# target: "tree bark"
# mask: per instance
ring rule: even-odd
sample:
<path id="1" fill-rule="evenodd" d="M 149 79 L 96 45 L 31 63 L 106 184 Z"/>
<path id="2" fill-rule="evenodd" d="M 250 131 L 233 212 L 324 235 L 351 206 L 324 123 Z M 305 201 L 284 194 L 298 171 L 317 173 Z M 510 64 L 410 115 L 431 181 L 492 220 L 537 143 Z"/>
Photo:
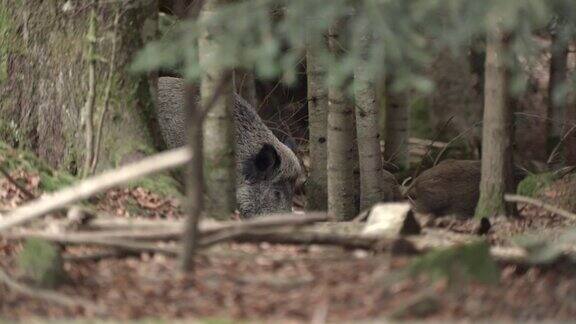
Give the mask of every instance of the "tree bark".
<path id="1" fill-rule="evenodd" d="M 565 135 L 566 139 L 564 145 L 565 146 L 564 153 L 564 159 L 566 165 L 576 165 L 576 102 L 576 95 L 574 92 L 574 86 L 573 81 L 569 81 L 569 89 L 571 89 L 567 97 L 568 103 L 566 106 L 565 115 L 565 122 L 571 125 L 566 131 Z"/>
<path id="2" fill-rule="evenodd" d="M 489 217 L 497 215 L 505 215 L 507 211 L 504 195 L 506 191 L 507 183 L 506 179 L 510 176 L 512 158 L 511 143 L 511 112 L 508 102 L 508 93 L 509 77 L 505 59 L 507 46 L 504 34 L 496 22 L 497 18 L 493 17 L 494 21 L 488 34 L 487 39 L 485 74 L 485 102 L 483 122 L 481 183 L 480 181 L 480 195 L 475 214 L 477 218 Z"/>
<path id="3" fill-rule="evenodd" d="M 30 1 L 0 0 L 0 9 L 9 27 L 1 46 L 8 72 L 6 79 L 0 86 L 0 122 L 15 126 L 18 132 L 12 134 L 10 142 L 20 147 L 32 150 L 51 165 L 78 175 L 86 152 L 86 142 L 81 129 L 81 110 L 87 101 L 89 64 L 86 37 L 90 21 L 90 10 L 85 10 L 85 3 L 74 2 L 71 9 L 63 11 L 62 1 Z M 113 73 L 109 107 L 102 133 L 102 146 L 96 169 L 101 170 L 131 161 L 151 152 L 158 148 L 154 139 L 153 114 L 153 101 L 147 76 L 137 76 L 124 72 L 134 55 L 151 35 L 155 35 L 157 27 L 157 1 L 139 1 L 129 5 L 100 1 L 96 8 L 96 23 L 98 27 L 98 43 L 96 55 L 107 60 L 111 57 L 112 43 L 106 32 L 112 30 L 115 10 L 122 10 L 117 38 L 116 55 L 117 68 Z M 104 99 L 104 85 L 107 79 L 107 64 L 96 63 L 95 78 L 95 114 L 99 115 Z"/>
<path id="4" fill-rule="evenodd" d="M 194 258 L 198 249 L 199 237 L 199 232 L 198 227 L 204 207 L 203 200 L 204 183 L 203 174 L 203 130 L 202 126 L 203 122 L 203 118 L 202 107 L 196 105 L 195 87 L 192 85 L 186 85 L 186 111 L 188 115 L 188 144 L 190 148 L 191 158 L 187 166 L 186 183 L 186 210 L 188 215 L 185 229 L 182 240 L 181 272 L 190 272 L 194 270 Z"/>
<path id="5" fill-rule="evenodd" d="M 367 69 L 365 64 L 361 62 L 355 69 L 355 112 L 359 159 L 360 183 L 360 210 L 363 210 L 385 199 L 382 157 L 378 124 L 378 108 L 376 88 L 376 84 L 374 78 Z M 356 35 L 357 40 L 363 48 L 374 39 L 366 34 Z M 392 192 L 391 187 L 388 192 Z"/>
<path id="6" fill-rule="evenodd" d="M 409 166 L 409 149 L 408 145 L 409 133 L 409 108 L 407 99 L 404 95 L 392 92 L 391 87 L 391 82 L 386 82 L 385 89 L 385 135 L 384 158 L 387 164 L 391 164 L 398 170 L 406 170 Z"/>
<path id="7" fill-rule="evenodd" d="M 562 95 L 562 89 L 566 82 L 568 48 L 566 44 L 559 39 L 557 31 L 552 33 L 551 38 L 551 44 L 550 75 L 548 91 L 548 107 L 550 119 L 550 124 L 549 128 L 550 132 L 550 138 L 557 143 L 564 134 L 567 129 L 564 118 L 565 114 L 567 101 L 565 95 Z"/>
<path id="8" fill-rule="evenodd" d="M 232 80 L 229 73 L 222 70 L 217 63 L 211 61 L 212 53 L 220 51 L 220 46 L 213 38 L 212 31 L 202 30 L 199 42 L 199 60 L 204 72 L 201 82 L 201 98 L 202 106 L 206 108 L 208 102 L 216 95 L 218 96 L 215 103 L 207 113 L 204 123 L 204 171 L 207 215 L 218 218 L 228 218 L 235 209 L 235 176 L 234 133 L 232 114 L 233 95 Z M 205 1 L 200 13 L 200 19 L 209 19 L 215 14 L 221 4 L 225 4 L 228 0 L 210 0 Z M 221 93 L 216 94 L 217 90 Z"/>
<path id="9" fill-rule="evenodd" d="M 356 191 L 356 183 L 354 170 L 358 156 L 355 146 L 354 107 L 343 88 L 329 85 L 328 94 L 328 100 L 327 161 L 328 211 L 341 220 L 350 220 L 357 214 Z M 341 26 L 337 23 L 329 29 L 329 48 L 335 57 L 341 56 L 343 40 Z"/>
<path id="10" fill-rule="evenodd" d="M 309 127 L 309 139 L 310 171 L 306 182 L 307 210 L 327 210 L 327 139 L 328 105 L 328 93 L 326 85 L 326 74 L 325 67 L 321 65 L 317 56 L 317 51 L 315 42 L 311 39 L 307 39 L 307 54 L 306 58 L 308 117 Z"/>

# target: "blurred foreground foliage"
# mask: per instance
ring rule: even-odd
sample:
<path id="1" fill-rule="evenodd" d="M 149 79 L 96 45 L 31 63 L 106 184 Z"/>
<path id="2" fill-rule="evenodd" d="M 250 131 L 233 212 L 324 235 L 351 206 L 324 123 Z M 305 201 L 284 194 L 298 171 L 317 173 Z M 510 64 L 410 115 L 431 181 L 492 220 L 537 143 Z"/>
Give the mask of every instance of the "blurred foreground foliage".
<path id="1" fill-rule="evenodd" d="M 447 48 L 457 53 L 467 52 L 474 41 L 484 37 L 489 16 L 498 15 L 500 25 L 510 36 L 510 50 L 508 62 L 513 78 L 511 90 L 519 92 L 526 86 L 526 78 L 522 72 L 522 65 L 536 56 L 542 45 L 536 40 L 533 34 L 548 30 L 558 34 L 561 45 L 574 36 L 576 20 L 576 1 L 570 0 L 363 0 L 352 1 L 334 0 L 328 2 L 320 0 L 245 0 L 241 1 L 223 1 L 218 11 L 210 15 L 208 19 L 190 19 L 177 23 L 160 40 L 150 43 L 135 60 L 132 69 L 139 72 L 160 69 L 176 70 L 189 80 L 197 80 L 203 72 L 216 67 L 222 69 L 246 68 L 254 71 L 259 79 L 279 78 L 288 83 L 295 82 L 298 64 L 302 61 L 308 39 L 311 50 L 317 51 L 321 64 L 331 67 L 326 80 L 338 86 L 350 86 L 356 64 L 366 64 L 374 79 L 393 74 L 393 88 L 400 91 L 413 90 L 425 93 L 434 90 L 434 84 L 424 76 L 425 69 L 438 52 Z M 346 49 L 344 55 L 336 57 L 329 52 L 325 40 L 328 28 L 338 21 L 344 21 L 349 41 L 341 45 Z M 211 38 L 223 49 L 212 55 L 202 67 L 198 62 L 198 40 L 202 30 L 208 30 Z M 354 35 L 364 35 L 372 38 L 371 42 L 354 42 Z"/>

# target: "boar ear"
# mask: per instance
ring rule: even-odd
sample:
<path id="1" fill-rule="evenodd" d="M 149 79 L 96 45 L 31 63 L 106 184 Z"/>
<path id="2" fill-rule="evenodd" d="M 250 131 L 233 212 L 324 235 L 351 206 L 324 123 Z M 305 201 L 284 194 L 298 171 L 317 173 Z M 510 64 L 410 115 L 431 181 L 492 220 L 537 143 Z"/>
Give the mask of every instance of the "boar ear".
<path id="1" fill-rule="evenodd" d="M 245 169 L 245 174 L 249 180 L 255 181 L 259 181 L 271 178 L 275 173 L 278 169 L 280 165 L 280 158 L 276 150 L 272 145 L 268 144 L 264 144 L 258 153 L 251 158 L 248 162 L 248 164 Z"/>

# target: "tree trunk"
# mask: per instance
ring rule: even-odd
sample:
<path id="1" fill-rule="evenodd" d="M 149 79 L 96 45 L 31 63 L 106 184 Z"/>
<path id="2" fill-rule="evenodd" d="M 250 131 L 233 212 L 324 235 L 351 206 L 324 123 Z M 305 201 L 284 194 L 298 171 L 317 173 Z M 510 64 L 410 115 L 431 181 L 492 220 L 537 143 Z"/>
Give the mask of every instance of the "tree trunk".
<path id="1" fill-rule="evenodd" d="M 203 29 L 199 42 L 199 59 L 204 71 L 201 82 L 201 101 L 203 107 L 207 107 L 208 102 L 216 96 L 216 101 L 207 113 L 204 123 L 204 175 L 206 187 L 206 208 L 209 216 L 222 219 L 228 219 L 235 208 L 236 201 L 235 196 L 235 178 L 234 131 L 232 115 L 233 94 L 232 79 L 229 74 L 216 65 L 209 65 L 211 54 L 220 50 L 220 45 L 214 41 L 210 31 Z M 200 19 L 208 19 L 217 13 L 218 7 L 226 2 L 226 0 L 209 0 L 205 2 L 200 14 Z"/>
<path id="2" fill-rule="evenodd" d="M 407 99 L 404 95 L 391 92 L 391 82 L 386 82 L 385 89 L 385 112 L 385 134 L 384 157 L 386 164 L 391 165 L 397 170 L 406 170 L 409 166 L 409 149 L 408 145 L 409 133 L 409 108 Z"/>
<path id="3" fill-rule="evenodd" d="M 568 84 L 567 85 L 568 93 L 566 97 L 567 103 L 565 107 L 565 122 L 569 126 L 565 128 L 565 135 L 566 137 L 564 145 L 564 161 L 566 165 L 576 165 L 576 94 L 574 90 L 574 81 L 570 80 L 567 80 Z"/>
<path id="4" fill-rule="evenodd" d="M 553 143 L 551 150 L 555 145 L 560 140 L 567 128 L 564 120 L 567 101 L 565 95 L 562 95 L 562 89 L 565 85 L 566 80 L 567 66 L 568 48 L 566 44 L 560 41 L 558 33 L 554 31 L 551 36 L 551 44 L 550 75 L 548 93 L 548 105 L 550 120 L 550 135 L 551 143 Z"/>
<path id="5" fill-rule="evenodd" d="M 202 131 L 203 117 L 202 108 L 196 104 L 196 88 L 192 85 L 185 85 L 186 99 L 186 108 L 188 123 L 188 144 L 192 153 L 192 158 L 188 164 L 186 179 L 186 189 L 187 193 L 186 206 L 186 210 L 188 214 L 185 231 L 182 238 L 181 272 L 190 272 L 194 270 L 194 258 L 197 251 L 199 239 L 198 225 L 204 208 L 203 199 L 204 182 L 203 175 L 203 129 Z"/>
<path id="6" fill-rule="evenodd" d="M 378 124 L 378 107 L 376 89 L 374 78 L 367 69 L 365 64 L 360 63 L 355 69 L 355 100 L 356 106 L 355 112 L 359 159 L 360 183 L 360 210 L 363 210 L 385 199 L 382 157 Z M 357 35 L 357 41 L 361 42 L 360 46 L 365 46 L 373 39 L 367 35 Z M 392 193 L 392 187 L 388 192 Z M 393 197 L 386 197 L 390 199 Z"/>
<path id="7" fill-rule="evenodd" d="M 308 39 L 307 48 L 306 65 L 307 71 L 307 90 L 309 134 L 310 171 L 306 182 L 307 210 L 327 210 L 327 137 L 328 103 L 328 92 L 326 86 L 326 72 L 324 67 L 320 65 L 315 48 L 315 43 Z"/>
<path id="8" fill-rule="evenodd" d="M 328 101 L 327 162 L 328 210 L 340 220 L 348 220 L 354 217 L 357 212 L 356 194 L 354 169 L 356 165 L 355 161 L 358 157 L 355 147 L 354 107 L 343 88 L 330 85 L 328 91 Z M 341 47 L 343 43 L 339 24 L 335 24 L 329 31 L 329 49 L 335 56 L 339 56 L 342 51 Z"/>
<path id="9" fill-rule="evenodd" d="M 30 1 L 0 0 L 0 12 L 7 27 L 7 31 L 0 41 L 0 51 L 8 72 L 0 87 L 0 124 L 13 125 L 15 130 L 7 140 L 16 146 L 32 150 L 51 165 L 78 174 L 86 155 L 86 141 L 81 126 L 81 111 L 88 99 L 89 71 L 88 47 L 86 37 L 90 21 L 90 10 L 85 10 L 85 3 L 72 2 L 72 6 L 65 11 L 61 1 Z M 146 40 L 157 35 L 157 1 L 144 1 L 132 7 L 108 2 L 98 2 L 96 10 L 97 39 L 96 56 L 106 60 L 96 62 L 94 79 L 95 91 L 93 121 L 98 122 L 105 105 L 107 84 L 110 79 L 109 105 L 103 125 L 100 151 L 96 168 L 101 170 L 136 159 L 157 149 L 162 144 L 155 141 L 155 124 L 153 114 L 153 101 L 147 76 L 136 76 L 126 73 L 126 68 Z M 114 49 L 116 65 L 112 77 L 108 78 L 108 63 Z M 110 37 L 116 12 L 121 14 L 116 37 Z M 117 46 L 112 46 L 112 38 L 117 38 Z"/>
<path id="10" fill-rule="evenodd" d="M 510 179 L 512 166 L 511 135 L 511 112 L 508 101 L 508 74 L 505 59 L 507 45 L 502 31 L 494 24 L 493 29 L 488 33 L 487 40 L 485 74 L 485 102 L 483 122 L 481 183 L 480 181 L 480 196 L 476 210 L 476 217 L 480 218 L 498 215 L 506 215 L 507 209 L 504 199 L 507 185 L 512 184 L 506 179 Z"/>

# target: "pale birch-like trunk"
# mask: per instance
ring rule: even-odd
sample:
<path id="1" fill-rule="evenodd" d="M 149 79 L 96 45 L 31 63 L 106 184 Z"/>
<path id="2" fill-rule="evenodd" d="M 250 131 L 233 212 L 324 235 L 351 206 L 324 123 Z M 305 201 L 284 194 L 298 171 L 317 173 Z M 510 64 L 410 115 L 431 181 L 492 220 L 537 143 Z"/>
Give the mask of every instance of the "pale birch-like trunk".
<path id="1" fill-rule="evenodd" d="M 510 125 L 511 121 L 510 110 L 508 103 L 508 73 L 505 60 L 506 50 L 506 45 L 503 33 L 497 25 L 495 16 L 493 25 L 487 36 L 486 61 L 485 68 L 485 98 L 483 122 L 482 153 L 482 161 L 480 191 L 480 196 L 476 210 L 476 217 L 480 218 L 506 214 L 507 210 L 504 197 L 506 191 L 507 164 L 511 164 L 511 142 Z"/>
<path id="2" fill-rule="evenodd" d="M 327 137 L 328 103 L 328 93 L 325 81 L 326 77 L 325 67 L 321 65 L 317 56 L 317 46 L 308 38 L 306 62 L 307 70 L 307 95 L 309 127 L 309 142 L 310 168 L 308 178 L 306 182 L 307 210 L 327 210 Z"/>
<path id="3" fill-rule="evenodd" d="M 329 85 L 328 96 L 327 162 L 328 210 L 340 220 L 348 220 L 354 217 L 357 213 L 355 177 L 354 170 L 356 163 L 354 162 L 358 157 L 355 149 L 354 132 L 354 107 L 342 87 Z M 335 56 L 339 56 L 342 52 L 343 41 L 341 35 L 340 24 L 336 24 L 329 29 L 329 49 Z"/>
<path id="4" fill-rule="evenodd" d="M 235 174 L 234 133 L 232 113 L 233 95 L 232 81 L 229 75 L 218 66 L 210 61 L 210 57 L 220 50 L 221 46 L 215 41 L 209 30 L 202 30 L 199 42 L 199 59 L 204 71 L 201 81 L 201 103 L 204 108 L 214 96 L 218 96 L 215 103 L 207 113 L 204 123 L 203 139 L 204 143 L 204 171 L 207 215 L 215 218 L 228 219 L 235 208 Z M 200 13 L 200 19 L 209 19 L 213 16 L 220 5 L 225 4 L 226 0 L 206 0 Z"/>
<path id="5" fill-rule="evenodd" d="M 368 66 L 362 62 L 355 68 L 355 83 L 354 92 L 356 105 L 355 110 L 357 137 L 359 160 L 360 182 L 360 210 L 363 210 L 385 199 L 384 190 L 384 186 L 382 156 L 378 123 L 378 106 L 375 80 L 373 75 L 371 75 Z M 360 46 L 364 46 L 374 39 L 368 35 L 362 34 L 357 36 Z"/>

